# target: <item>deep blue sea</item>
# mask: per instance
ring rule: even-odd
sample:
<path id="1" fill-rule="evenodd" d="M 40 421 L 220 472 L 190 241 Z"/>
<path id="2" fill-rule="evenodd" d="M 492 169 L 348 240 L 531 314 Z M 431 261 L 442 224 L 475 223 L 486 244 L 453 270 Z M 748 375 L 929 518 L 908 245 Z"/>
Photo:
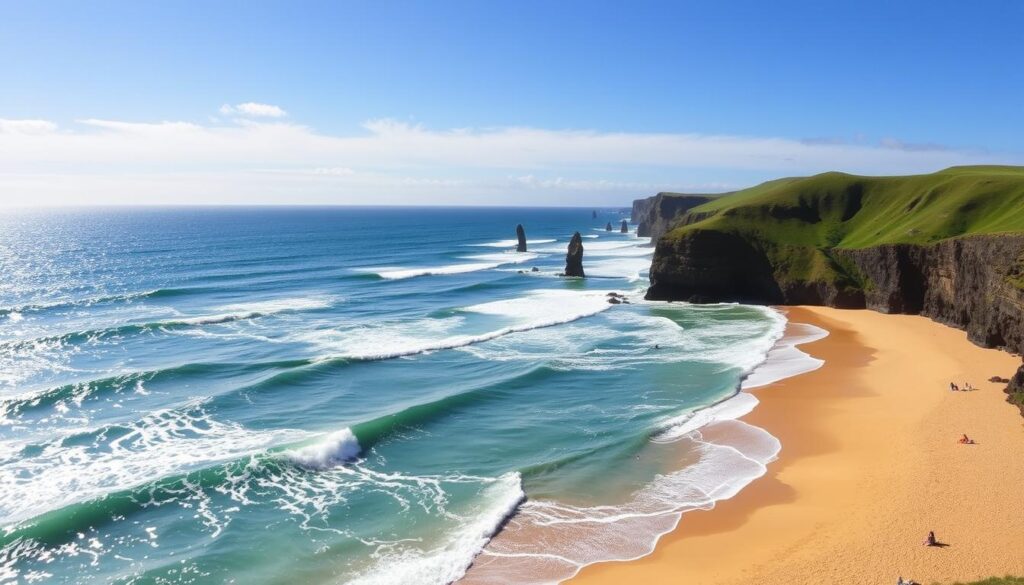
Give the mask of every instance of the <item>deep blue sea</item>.
<path id="1" fill-rule="evenodd" d="M 784 320 L 771 309 L 733 305 L 698 306 L 643 301 L 652 250 L 645 238 L 603 230 L 629 216 L 618 210 L 495 208 L 140 208 L 9 211 L 0 216 L 0 583 L 277 583 L 446 584 L 466 576 L 466 583 L 557 582 L 592 561 L 641 556 L 689 509 L 707 507 L 759 476 L 780 447 L 773 437 L 720 411 L 750 409 L 752 397 L 700 411 L 735 394 L 742 375 L 759 363 L 781 334 Z M 586 280 L 558 277 L 572 232 L 584 234 Z M 516 223 L 525 225 L 530 251 L 514 252 Z M 608 304 L 611 291 L 627 294 L 630 304 Z"/>

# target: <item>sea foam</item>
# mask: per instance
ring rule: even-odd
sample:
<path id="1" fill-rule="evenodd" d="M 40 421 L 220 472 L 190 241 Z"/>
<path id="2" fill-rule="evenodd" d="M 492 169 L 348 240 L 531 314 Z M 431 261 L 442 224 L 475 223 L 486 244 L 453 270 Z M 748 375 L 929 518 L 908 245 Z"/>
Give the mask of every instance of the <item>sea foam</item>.
<path id="1" fill-rule="evenodd" d="M 13 461 L 0 469 L 0 526 L 12 524 L 49 511 L 132 488 L 146 482 L 250 455 L 276 445 L 306 438 L 308 434 L 299 430 L 255 431 L 234 423 L 217 420 L 208 413 L 205 405 L 209 400 L 200 400 L 181 407 L 152 412 L 133 422 L 107 425 L 90 429 L 80 429 L 36 443 L 0 442 L 0 457 Z M 6 458 L 3 450 L 21 454 L 15 458 Z"/>
<path id="2" fill-rule="evenodd" d="M 517 246 L 519 240 L 513 239 L 509 239 L 475 244 L 469 244 L 469 246 L 482 247 L 505 248 L 511 248 Z M 532 240 L 528 239 L 527 242 L 528 246 L 531 245 L 547 244 L 557 242 L 557 239 L 536 239 Z"/>
<path id="3" fill-rule="evenodd" d="M 687 412 L 663 422 L 651 440 L 655 443 L 688 446 L 688 458 L 696 460 L 677 471 L 657 476 L 654 481 L 633 493 L 629 500 L 618 505 L 576 506 L 554 501 L 532 500 L 522 504 L 507 526 L 476 559 L 465 583 L 522 585 L 561 582 L 577 574 L 583 567 L 598 562 L 631 560 L 651 554 L 661 536 L 675 529 L 685 512 L 713 508 L 717 502 L 735 496 L 742 488 L 766 473 L 768 464 L 776 459 L 782 447 L 779 440 L 763 429 L 738 420 L 757 406 L 758 399 L 742 391 L 710 407 Z M 756 343 L 762 347 L 759 357 L 742 360 L 741 368 L 750 363 L 748 381 L 764 367 L 770 372 L 760 379 L 759 385 L 820 367 L 820 362 L 796 349 L 796 345 L 819 339 L 828 333 L 812 326 L 790 325 L 790 335 L 782 336 L 785 319 L 775 310 L 764 308 L 765 315 L 773 320 L 773 327 Z"/>
<path id="4" fill-rule="evenodd" d="M 438 319 L 430 318 L 404 323 L 353 328 L 346 330 L 325 330 L 297 333 L 297 339 L 320 347 L 324 354 L 317 361 L 337 359 L 366 360 L 392 359 L 435 351 L 458 348 L 489 341 L 514 333 L 519 333 L 571 322 L 600 313 L 613 307 L 607 302 L 606 291 L 541 290 L 532 292 L 522 297 L 473 305 L 462 308 L 460 313 L 487 315 L 503 318 L 505 323 L 483 331 L 466 331 L 463 316 L 459 315 Z"/>
<path id="5" fill-rule="evenodd" d="M 750 389 L 770 384 L 783 379 L 816 370 L 823 365 L 824 361 L 813 357 L 799 349 L 799 345 L 819 340 L 827 336 L 827 331 L 812 325 L 795 323 L 790 325 L 785 335 L 768 351 L 765 361 L 761 364 L 746 377 L 742 385 L 743 389 Z"/>
<path id="6" fill-rule="evenodd" d="M 361 454 L 361 447 L 356 437 L 348 427 L 326 435 L 316 442 L 296 449 L 286 451 L 285 455 L 288 460 L 302 467 L 313 469 L 325 469 L 354 460 Z"/>
<path id="7" fill-rule="evenodd" d="M 429 267 L 382 267 L 359 269 L 362 271 L 376 274 L 386 280 L 398 280 L 422 276 L 439 275 L 450 275 L 474 272 L 496 268 L 505 265 L 526 262 L 538 258 L 538 254 L 528 253 L 496 254 L 468 256 L 463 259 L 478 260 L 473 262 Z"/>
<path id="8" fill-rule="evenodd" d="M 411 547 L 390 548 L 376 555 L 377 559 L 373 566 L 362 574 L 347 582 L 351 585 L 392 585 L 453 583 L 465 575 L 467 568 L 479 552 L 483 549 L 509 516 L 513 514 L 525 497 L 519 473 L 510 473 L 493 480 L 484 488 L 480 501 L 470 513 L 463 515 L 460 525 L 440 539 L 440 544 L 427 550 Z"/>
<path id="9" fill-rule="evenodd" d="M 518 585 L 556 583 L 572 577 L 584 567 L 597 562 L 630 560 L 650 554 L 661 536 L 674 529 L 685 512 L 712 508 L 719 501 L 732 497 L 752 481 L 765 473 L 767 463 L 774 459 L 780 448 L 778 441 L 765 431 L 739 421 L 725 420 L 705 428 L 716 436 L 712 442 L 696 432 L 683 438 L 689 458 L 697 460 L 680 470 L 660 475 L 652 482 L 634 493 L 628 501 L 617 505 L 578 506 L 546 500 L 529 500 L 522 505 L 500 534 L 495 537 L 475 561 L 464 582 L 468 585 L 480 583 Z"/>

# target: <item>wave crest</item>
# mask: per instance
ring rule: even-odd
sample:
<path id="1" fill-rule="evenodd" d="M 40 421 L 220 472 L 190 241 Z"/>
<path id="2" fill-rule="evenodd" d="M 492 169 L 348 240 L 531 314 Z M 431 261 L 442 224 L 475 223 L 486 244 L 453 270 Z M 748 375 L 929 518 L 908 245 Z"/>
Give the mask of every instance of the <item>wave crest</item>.
<path id="1" fill-rule="evenodd" d="M 358 439 L 349 427 L 344 429 L 328 434 L 316 442 L 284 453 L 288 460 L 301 467 L 317 470 L 325 469 L 349 462 L 357 458 L 361 454 L 361 449 Z"/>

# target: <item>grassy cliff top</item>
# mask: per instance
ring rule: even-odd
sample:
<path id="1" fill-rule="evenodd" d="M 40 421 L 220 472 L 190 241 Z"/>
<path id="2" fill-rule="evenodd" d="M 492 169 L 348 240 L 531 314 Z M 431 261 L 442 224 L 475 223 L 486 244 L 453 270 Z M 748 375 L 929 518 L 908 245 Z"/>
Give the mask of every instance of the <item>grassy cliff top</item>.
<path id="1" fill-rule="evenodd" d="M 861 248 L 880 244 L 907 243 L 923 244 L 971 234 L 1024 233 L 1024 167 L 996 166 L 966 166 L 951 168 L 927 175 L 872 177 L 833 172 L 807 177 L 779 179 L 723 196 L 691 210 L 691 214 L 709 214 L 705 219 L 672 230 L 665 238 L 678 238 L 693 230 L 717 230 L 738 233 L 777 245 L 817 248 Z"/>

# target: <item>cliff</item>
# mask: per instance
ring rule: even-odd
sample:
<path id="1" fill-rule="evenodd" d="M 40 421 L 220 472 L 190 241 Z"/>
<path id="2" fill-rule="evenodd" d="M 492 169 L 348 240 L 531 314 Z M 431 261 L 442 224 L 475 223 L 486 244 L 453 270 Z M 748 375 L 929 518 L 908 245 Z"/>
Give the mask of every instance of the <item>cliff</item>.
<path id="1" fill-rule="evenodd" d="M 651 237 L 654 242 L 668 231 L 675 221 L 692 208 L 709 202 L 713 197 L 709 195 L 690 195 L 678 193 L 663 192 L 651 197 L 634 200 L 631 215 L 632 222 L 637 224 L 637 235 L 643 237 Z"/>
<path id="2" fill-rule="evenodd" d="M 770 304 L 813 304 L 923 315 L 943 323 L 964 329 L 976 344 L 1024 353 L 1024 169 L 1013 167 L 959 167 L 928 175 L 904 177 L 860 177 L 832 172 L 812 177 L 773 181 L 694 207 L 676 220 L 676 227 L 658 241 L 652 263 L 649 298 L 708 302 L 729 301 Z M 1007 387 L 1012 401 L 1024 408 L 1024 367 Z"/>

